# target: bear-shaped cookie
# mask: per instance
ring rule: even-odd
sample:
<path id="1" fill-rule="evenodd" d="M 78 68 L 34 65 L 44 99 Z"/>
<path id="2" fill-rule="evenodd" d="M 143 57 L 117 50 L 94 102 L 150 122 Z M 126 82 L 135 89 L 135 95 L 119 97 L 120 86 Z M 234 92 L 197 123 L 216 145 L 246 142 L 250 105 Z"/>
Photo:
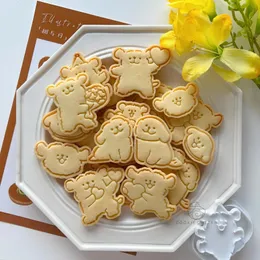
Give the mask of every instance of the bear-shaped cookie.
<path id="1" fill-rule="evenodd" d="M 219 113 L 215 113 L 209 105 L 205 104 L 204 104 L 202 100 L 199 100 L 199 102 L 197 106 L 190 115 L 190 119 L 189 122 L 190 124 L 198 127 L 206 131 L 210 131 L 212 129 L 210 128 L 215 128 L 219 127 L 222 122 L 223 118 L 223 115 Z"/>
<path id="2" fill-rule="evenodd" d="M 42 122 L 43 126 L 49 133 L 53 139 L 57 141 L 71 143 L 75 143 L 85 139 L 86 135 L 92 130 L 85 131 L 85 132 L 80 128 L 74 133 L 72 134 L 68 133 L 70 134 L 65 133 L 60 130 L 59 122 L 57 114 L 57 109 L 56 109 L 52 111 L 51 111 L 44 116 Z"/>
<path id="3" fill-rule="evenodd" d="M 153 100 L 153 105 L 155 109 L 159 112 L 163 112 L 166 116 L 171 117 L 178 118 L 183 117 L 191 113 L 198 103 L 197 95 L 198 93 L 198 88 L 194 83 L 190 83 L 185 87 L 177 87 L 173 89 L 168 91 L 161 96 L 163 97 L 158 97 Z"/>
<path id="4" fill-rule="evenodd" d="M 200 172 L 199 168 L 195 162 L 189 160 L 185 160 L 184 165 L 183 163 L 183 168 L 177 171 L 176 174 L 176 184 L 174 188 L 169 191 L 168 195 L 168 199 L 171 204 L 174 205 L 181 207 L 184 211 L 189 210 L 190 206 L 190 200 L 186 198 L 190 193 L 196 190 L 200 177 Z"/>
<path id="5" fill-rule="evenodd" d="M 159 46 L 152 46 L 144 50 L 126 50 L 122 48 L 116 48 L 113 52 L 113 59 L 118 63 L 111 66 L 109 70 L 111 76 L 116 78 L 116 81 L 114 85 L 114 93 L 119 96 L 125 97 L 131 95 L 135 93 L 138 94 L 145 99 L 152 99 L 155 95 L 156 90 L 160 85 L 160 81 L 154 79 L 154 75 L 158 72 L 161 67 L 165 66 L 169 62 L 170 58 L 170 51 Z"/>
<path id="6" fill-rule="evenodd" d="M 110 120 L 106 121 L 102 124 L 100 129 L 95 136 L 95 143 L 96 145 L 92 151 L 89 157 L 89 161 L 93 163 L 101 163 L 108 162 L 121 163 L 125 163 L 131 161 L 133 157 L 133 147 L 132 128 L 128 119 L 124 117 L 120 116 L 113 116 Z"/>
<path id="7" fill-rule="evenodd" d="M 87 60 L 84 58 L 83 54 L 79 53 L 75 53 L 73 59 L 72 65 L 70 66 L 65 66 L 61 68 L 60 73 L 61 77 L 64 79 L 72 77 L 76 77 L 79 73 L 85 73 L 89 76 L 89 80 L 88 84 L 92 85 L 93 84 L 99 83 L 104 84 L 108 82 L 109 80 L 109 72 L 102 66 L 102 62 L 99 57 L 94 57 Z"/>
<path id="8" fill-rule="evenodd" d="M 35 153 L 38 158 L 41 162 L 42 166 L 47 173 L 56 178 L 69 178 L 82 173 L 84 166 L 87 162 L 88 157 L 90 153 L 90 149 L 86 146 L 80 147 L 80 148 L 73 144 L 55 142 L 48 144 L 44 141 L 41 141 L 35 144 Z"/>
<path id="9" fill-rule="evenodd" d="M 121 193 L 125 195 L 127 199 L 131 202 L 130 207 L 133 212 L 138 215 L 142 215 L 146 213 L 154 213 L 158 217 L 162 219 L 170 219 L 172 214 L 176 211 L 176 206 L 170 204 L 167 198 L 167 194 L 170 189 L 174 188 L 176 180 L 176 176 L 174 174 L 170 174 L 166 175 L 162 171 L 154 169 L 146 168 L 142 168 L 138 169 L 134 166 L 129 166 L 126 170 L 126 179 L 121 186 Z"/>
<path id="10" fill-rule="evenodd" d="M 212 161 L 214 154 L 215 147 L 215 143 L 213 137 L 207 132 L 206 131 L 195 126 L 190 126 L 185 129 L 185 135 L 183 141 L 183 147 L 188 156 L 194 161 L 204 165 L 208 165 Z"/>
<path id="11" fill-rule="evenodd" d="M 104 116 L 104 120 L 108 120 L 112 118 L 112 117 L 116 115 L 120 115 L 129 119 L 129 120 L 133 127 L 137 119 L 145 115 L 148 115 L 150 111 L 150 107 L 147 104 L 143 103 L 139 103 L 131 101 L 119 101 L 116 106 L 116 108 L 115 110 L 111 109 L 109 109 L 105 112 Z"/>
<path id="12" fill-rule="evenodd" d="M 165 122 L 160 118 L 156 116 L 151 115 L 147 115 L 142 117 L 137 120 L 134 130 L 135 143 L 134 148 L 134 153 L 135 161 L 140 164 L 150 167 L 167 168 L 178 169 L 182 167 L 182 162 L 176 157 L 171 144 L 171 134 Z"/>
<path id="13" fill-rule="evenodd" d="M 82 223 L 87 226 L 95 225 L 103 215 L 108 219 L 113 219 L 118 217 L 121 213 L 121 208 L 125 201 L 124 196 L 120 195 L 116 196 L 120 186 L 120 182 L 124 179 L 124 170 L 120 168 L 109 168 L 106 166 L 101 166 L 95 171 L 89 171 L 74 178 L 69 179 L 65 181 L 64 186 L 66 191 L 72 193 L 73 191 L 75 200 L 79 203 L 79 205 L 82 215 Z"/>
<path id="14" fill-rule="evenodd" d="M 81 127 L 84 131 L 89 130 L 95 128 L 97 125 L 96 114 L 95 112 L 105 106 L 108 102 L 110 97 L 108 87 L 98 84 L 92 85 L 85 88 L 85 84 L 88 82 L 88 78 L 86 74 L 78 74 L 76 77 L 58 81 L 55 85 L 49 85 L 46 90 L 48 96 L 53 98 L 54 102 L 57 107 L 57 113 L 60 129 L 63 132 L 69 134 L 73 134 Z"/>

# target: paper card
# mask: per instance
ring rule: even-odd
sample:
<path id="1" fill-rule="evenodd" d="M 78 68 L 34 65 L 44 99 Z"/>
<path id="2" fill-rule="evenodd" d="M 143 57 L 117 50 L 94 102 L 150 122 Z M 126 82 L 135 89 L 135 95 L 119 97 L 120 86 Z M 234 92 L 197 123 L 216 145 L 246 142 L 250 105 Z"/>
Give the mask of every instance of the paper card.
<path id="1" fill-rule="evenodd" d="M 41 2 L 37 2 L 34 16 L 20 75 L 17 87 L 18 88 L 64 43 L 65 43 L 80 26 L 84 24 L 121 24 L 123 23 L 95 16 L 56 6 Z M 40 211 L 36 206 L 31 203 L 29 199 L 20 192 L 14 184 L 16 171 L 15 167 L 16 163 L 16 152 L 15 123 L 16 118 L 15 105 L 15 97 L 9 119 L 0 155 L 0 221 L 6 222 L 41 231 L 57 235 L 64 236 Z"/>

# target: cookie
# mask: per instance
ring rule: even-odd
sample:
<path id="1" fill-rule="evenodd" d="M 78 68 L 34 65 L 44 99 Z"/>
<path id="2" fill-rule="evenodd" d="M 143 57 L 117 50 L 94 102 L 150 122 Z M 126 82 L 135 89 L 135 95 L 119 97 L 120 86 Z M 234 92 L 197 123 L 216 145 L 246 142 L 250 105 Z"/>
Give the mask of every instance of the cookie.
<path id="1" fill-rule="evenodd" d="M 167 168 L 178 169 L 182 167 L 182 163 L 175 155 L 171 145 L 171 134 L 165 122 L 160 118 L 156 116 L 151 115 L 147 115 L 142 117 L 137 120 L 134 130 L 135 143 L 134 148 L 134 153 L 135 161 L 139 164 L 144 165 L 149 167 L 162 168 Z"/>
<path id="2" fill-rule="evenodd" d="M 215 145 L 213 137 L 206 131 L 195 126 L 190 126 L 185 129 L 185 135 L 183 141 L 183 147 L 188 156 L 193 160 L 201 164 L 206 165 L 210 164 L 212 160 L 214 155 Z"/>
<path id="3" fill-rule="evenodd" d="M 107 162 L 120 163 L 126 163 L 132 160 L 133 156 L 133 147 L 132 128 L 128 119 L 121 116 L 114 116 L 109 120 L 103 123 L 99 131 L 95 136 L 95 143 L 96 145 L 92 151 L 89 157 L 89 161 L 93 163 L 103 163 Z"/>
<path id="4" fill-rule="evenodd" d="M 190 119 L 189 122 L 190 124 L 198 127 L 206 131 L 210 131 L 212 128 L 216 128 L 220 126 L 223 120 L 223 115 L 219 113 L 215 113 L 212 108 L 208 105 L 203 103 L 202 99 L 201 101 L 200 99 L 199 102 L 197 106 L 190 115 Z"/>
<path id="5" fill-rule="evenodd" d="M 155 95 L 156 90 L 160 85 L 160 81 L 154 79 L 154 75 L 164 66 L 169 63 L 170 59 L 170 51 L 159 46 L 152 46 L 144 50 L 126 50 L 122 48 L 116 48 L 113 52 L 113 59 L 118 63 L 111 66 L 109 70 L 111 76 L 116 78 L 116 81 L 114 85 L 114 93 L 119 96 L 125 97 L 133 94 L 137 94 L 146 99 L 152 99 Z"/>
<path id="6" fill-rule="evenodd" d="M 89 148 L 85 146 L 80 148 L 73 144 L 62 143 L 60 142 L 55 142 L 48 144 L 45 141 L 41 141 L 35 144 L 35 153 L 38 158 L 41 162 L 42 167 L 47 173 L 56 178 L 62 178 L 60 179 L 69 178 L 75 176 L 83 172 L 84 163 L 85 165 L 90 152 Z"/>
<path id="7" fill-rule="evenodd" d="M 72 134 L 68 133 L 68 134 L 61 131 L 57 114 L 57 109 L 54 110 L 48 113 L 43 117 L 42 124 L 44 128 L 48 131 L 52 138 L 56 141 L 64 142 L 69 143 L 74 143 L 82 141 L 85 137 L 91 130 L 88 130 L 84 132 L 82 128 L 80 128 L 75 132 Z"/>
<path id="8" fill-rule="evenodd" d="M 198 95 L 198 88 L 194 83 L 190 83 L 185 87 L 177 87 L 163 94 L 162 97 L 158 97 L 153 100 L 153 105 L 155 109 L 159 112 L 163 112 L 166 116 L 170 117 L 179 118 L 183 117 L 191 113 L 198 104 L 197 93 Z"/>
<path id="9" fill-rule="evenodd" d="M 85 85 L 88 81 L 88 76 L 85 74 L 79 74 L 73 78 L 68 78 L 64 80 L 59 81 L 54 85 L 49 85 L 46 90 L 48 96 L 53 98 L 54 102 L 57 107 L 57 114 L 60 128 L 61 132 L 73 134 L 78 131 L 79 127 L 83 129 L 83 131 L 92 129 L 97 126 L 97 120 L 96 111 L 97 111 L 106 105 L 109 101 L 110 96 L 108 87 L 99 84 L 95 84 L 87 87 Z"/>
<path id="10" fill-rule="evenodd" d="M 198 185 L 200 178 L 200 170 L 197 164 L 192 161 L 188 160 L 185 160 L 184 164 L 182 169 L 178 170 L 176 173 L 176 184 L 174 188 L 169 191 L 168 196 L 167 196 L 170 203 L 179 207 L 186 211 L 189 210 L 190 206 L 190 200 L 186 198 L 190 193 L 195 191 Z"/>
<path id="11" fill-rule="evenodd" d="M 148 115 L 150 111 L 150 107 L 146 104 L 144 103 L 140 103 L 129 101 L 119 101 L 116 106 L 116 108 L 115 110 L 111 109 L 109 109 L 105 112 L 104 116 L 104 120 L 108 120 L 112 118 L 112 117 L 116 115 L 120 115 L 124 117 L 129 119 L 129 120 L 133 127 L 137 119 L 145 115 Z"/>
<path id="12" fill-rule="evenodd" d="M 83 224 L 87 226 L 95 225 L 100 219 L 100 218 L 104 216 L 108 219 L 114 219 L 121 215 L 121 208 L 125 201 L 124 196 L 120 195 L 116 195 L 118 191 L 120 186 L 120 182 L 124 179 L 124 170 L 120 168 L 109 168 L 106 166 L 102 166 L 96 171 L 89 171 L 76 177 L 77 178 L 71 178 L 65 181 L 64 186 L 66 191 L 70 193 L 74 193 L 74 199 L 78 202 L 82 215 L 81 219 Z"/>
<path id="13" fill-rule="evenodd" d="M 190 126 L 190 115 L 185 116 L 180 118 L 172 118 L 164 116 L 165 117 L 163 117 L 171 132 L 172 136 L 172 143 L 175 145 L 181 145 L 185 134 L 185 131 L 186 127 Z"/>
<path id="14" fill-rule="evenodd" d="M 143 215 L 147 213 L 154 213 L 158 218 L 167 220 L 171 218 L 171 216 L 176 210 L 176 206 L 170 204 L 167 198 L 167 194 L 169 190 L 174 188 L 176 181 L 176 176 L 173 174 L 165 175 L 162 171 L 155 169 L 146 168 L 146 167 L 138 169 L 133 166 L 129 166 L 126 170 L 126 180 L 124 180 L 121 186 L 121 193 L 131 202 L 130 207 L 133 212 L 138 215 Z"/>
<path id="15" fill-rule="evenodd" d="M 91 58 L 86 60 L 83 55 L 83 54 L 79 53 L 75 53 L 73 59 L 72 65 L 70 66 L 65 66 L 61 68 L 60 72 L 60 76 L 64 79 L 74 77 L 76 77 L 78 74 L 83 73 L 87 74 L 89 78 L 89 80 L 88 84 L 92 85 L 97 83 L 104 84 L 108 82 L 110 77 L 108 72 L 104 66 L 102 66 L 102 62 L 100 58 L 96 57 Z"/>

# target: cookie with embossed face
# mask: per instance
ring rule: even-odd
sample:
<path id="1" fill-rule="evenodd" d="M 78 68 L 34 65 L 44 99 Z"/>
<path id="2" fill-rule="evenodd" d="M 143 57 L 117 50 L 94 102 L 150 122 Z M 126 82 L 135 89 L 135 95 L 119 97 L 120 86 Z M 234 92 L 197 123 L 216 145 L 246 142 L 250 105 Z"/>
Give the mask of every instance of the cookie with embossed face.
<path id="1" fill-rule="evenodd" d="M 112 117 L 116 115 L 120 115 L 129 119 L 129 120 L 133 127 L 134 126 L 137 119 L 145 115 L 148 115 L 150 111 L 150 107 L 146 104 L 145 103 L 141 103 L 130 101 L 119 101 L 116 106 L 116 108 L 115 110 L 111 109 L 109 109 L 105 112 L 104 116 L 104 120 L 108 120 L 112 118 Z"/>
<path id="2" fill-rule="evenodd" d="M 113 59 L 118 63 L 111 66 L 109 70 L 111 76 L 117 79 L 114 85 L 114 93 L 119 96 L 125 97 L 133 94 L 137 94 L 146 99 L 152 99 L 155 95 L 156 90 L 160 85 L 160 81 L 154 79 L 154 75 L 164 66 L 170 61 L 170 51 L 159 46 L 151 46 L 144 50 L 140 50 L 132 49 L 126 50 L 122 48 L 116 48 L 113 52 Z"/>
<path id="3" fill-rule="evenodd" d="M 154 213 L 158 218 L 165 219 L 170 219 L 172 214 L 176 211 L 176 206 L 170 204 L 167 198 L 167 194 L 169 190 L 174 188 L 176 180 L 176 176 L 174 174 L 170 174 L 166 175 L 162 171 L 155 169 L 146 168 L 146 167 L 138 169 L 133 166 L 129 166 L 126 170 L 126 179 L 121 186 L 121 192 L 130 202 L 130 208 L 135 214 L 139 215 L 143 215 L 147 213 Z"/>
<path id="4" fill-rule="evenodd" d="M 174 205 L 178 206 L 184 210 L 189 210 L 190 206 L 190 201 L 187 197 L 190 193 L 195 191 L 198 185 L 200 178 L 200 170 L 197 164 L 194 162 L 190 160 L 185 160 L 184 165 L 183 163 L 183 168 L 177 171 L 176 178 L 176 184 L 174 188 L 169 191 L 168 196 L 167 196 L 170 203 Z"/>
<path id="5" fill-rule="evenodd" d="M 95 83 L 106 84 L 109 80 L 109 72 L 103 67 L 101 59 L 97 57 L 94 57 L 89 59 L 85 59 L 84 55 L 81 53 L 75 53 L 73 59 L 71 66 L 63 66 L 60 71 L 60 76 L 64 79 L 72 77 L 76 77 L 79 73 L 84 73 L 88 75 L 89 79 L 88 85 L 89 84 L 97 84 Z"/>
<path id="6" fill-rule="evenodd" d="M 198 88 L 194 83 L 190 83 L 187 86 L 183 87 L 178 87 L 166 92 L 161 96 L 163 97 L 158 97 L 153 100 L 153 105 L 155 109 L 159 112 L 163 112 L 166 116 L 170 117 L 179 118 L 183 117 L 191 113 L 197 105 L 198 103 L 197 95 L 198 93 Z"/>
<path id="7" fill-rule="evenodd" d="M 215 149 L 215 143 L 213 137 L 206 131 L 195 126 L 190 126 L 185 129 L 185 135 L 183 141 L 183 147 L 188 156 L 193 160 L 201 164 L 206 165 L 210 164 L 213 158 Z"/>
<path id="8" fill-rule="evenodd" d="M 80 73 L 75 77 L 68 78 L 59 81 L 53 85 L 49 85 L 46 90 L 48 96 L 53 98 L 54 102 L 57 107 L 57 113 L 58 123 L 61 131 L 66 134 L 75 134 L 80 128 L 84 131 L 90 130 L 97 127 L 97 117 L 96 112 L 105 106 L 109 102 L 110 96 L 109 92 L 109 88 L 100 84 L 94 84 L 86 87 L 86 83 L 88 82 L 88 78 L 87 74 Z"/>
<path id="9" fill-rule="evenodd" d="M 55 142 L 48 144 L 43 141 L 39 141 L 35 146 L 35 153 L 38 158 L 41 162 L 42 166 L 47 173 L 56 178 L 60 178 L 62 179 L 72 177 L 82 173 L 84 168 L 84 166 L 87 162 L 90 151 L 90 149 L 86 146 L 80 148 L 73 144 L 63 143 L 59 142 Z"/>
<path id="10" fill-rule="evenodd" d="M 160 168 L 167 168 L 178 169 L 182 167 L 182 163 L 180 159 L 176 156 L 174 151 L 171 145 L 171 140 L 172 140 L 170 131 L 166 124 L 160 117 L 149 115 L 138 118 L 136 122 L 134 130 L 135 143 L 134 148 L 134 153 L 135 161 L 139 164 L 144 165 L 149 167 Z"/>
<path id="11" fill-rule="evenodd" d="M 124 178 L 124 170 L 121 168 L 110 168 L 105 165 L 99 167 L 96 171 L 88 171 L 80 175 L 75 178 L 71 178 L 65 181 L 64 186 L 66 191 L 70 193 L 74 193 L 74 199 L 78 202 L 82 215 L 81 219 L 83 224 L 87 226 L 91 226 L 96 224 L 103 216 L 109 219 L 114 219 L 121 215 L 121 208 L 125 201 L 124 196 L 120 195 L 117 195 L 121 182 Z"/>
<path id="12" fill-rule="evenodd" d="M 199 99 L 199 103 L 190 115 L 190 118 L 189 122 L 190 124 L 198 127 L 206 131 L 209 131 L 213 128 L 218 128 L 221 124 L 223 120 L 223 115 L 219 113 L 214 112 L 212 108 L 208 105 L 202 102 L 204 101 L 200 100 Z"/>
<path id="13" fill-rule="evenodd" d="M 128 119 L 124 117 L 118 115 L 111 118 L 110 120 L 106 121 L 102 124 L 100 129 L 95 136 L 94 140 L 96 145 L 93 149 L 89 157 L 89 161 L 93 163 L 102 163 L 106 162 L 117 163 L 126 163 L 132 160 L 133 156 L 133 145 L 132 128 Z"/>

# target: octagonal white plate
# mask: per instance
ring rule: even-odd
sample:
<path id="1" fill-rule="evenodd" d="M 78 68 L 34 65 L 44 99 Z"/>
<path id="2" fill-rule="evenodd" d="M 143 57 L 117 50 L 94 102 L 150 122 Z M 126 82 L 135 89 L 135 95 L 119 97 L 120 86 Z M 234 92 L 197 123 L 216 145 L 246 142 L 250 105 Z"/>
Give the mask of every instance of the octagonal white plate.
<path id="1" fill-rule="evenodd" d="M 62 66 L 71 64 L 74 52 L 83 52 L 87 57 L 94 56 L 99 56 L 107 66 L 111 63 L 111 51 L 118 46 L 134 48 L 144 48 L 150 45 L 159 43 L 160 34 L 172 29 L 168 26 L 84 26 L 36 72 L 17 92 L 17 122 L 19 141 L 17 167 L 17 185 L 68 238 L 81 250 L 132 251 L 150 251 L 171 252 L 176 250 L 194 231 L 195 222 L 190 216 L 195 216 L 186 212 L 178 212 L 171 221 L 164 222 L 152 217 L 136 217 L 125 206 L 122 215 L 116 220 L 111 221 L 103 219 L 95 227 L 84 227 L 81 223 L 79 210 L 76 202 L 63 189 L 61 183 L 47 175 L 43 170 L 34 154 L 34 146 L 37 141 L 44 139 L 49 141 L 44 130 L 41 125 L 42 116 L 51 109 L 52 102 L 45 94 L 46 86 L 57 81 L 59 77 L 59 71 Z M 236 86 L 227 83 L 211 71 L 197 82 L 200 88 L 200 94 L 204 101 L 212 106 L 214 110 L 223 114 L 225 119 L 222 125 L 219 129 L 212 131 L 216 141 L 216 153 L 213 163 L 204 169 L 198 189 L 191 196 L 193 202 L 205 209 L 214 206 L 216 198 L 222 204 L 237 191 L 241 183 L 241 137 L 242 93 Z M 181 77 L 181 71 L 182 59 L 175 57 L 171 64 L 161 70 L 159 77 L 161 81 L 174 87 L 184 83 Z"/>

